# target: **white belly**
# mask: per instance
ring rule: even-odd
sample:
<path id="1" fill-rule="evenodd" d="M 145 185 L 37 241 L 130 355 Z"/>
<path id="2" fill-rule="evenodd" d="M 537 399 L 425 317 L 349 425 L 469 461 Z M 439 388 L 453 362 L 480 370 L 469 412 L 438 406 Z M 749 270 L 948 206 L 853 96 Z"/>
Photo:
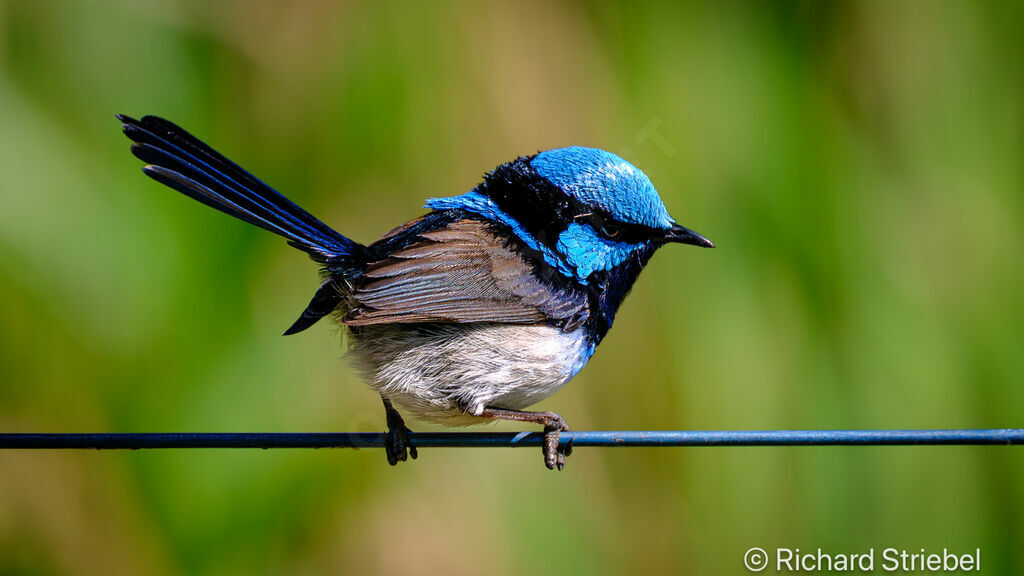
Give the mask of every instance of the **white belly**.
<path id="1" fill-rule="evenodd" d="M 386 325 L 361 327 L 354 336 L 349 356 L 374 388 L 401 408 L 422 418 L 450 425 L 467 425 L 481 422 L 459 410 L 462 406 L 471 413 L 490 407 L 516 410 L 525 408 L 553 394 L 583 367 L 593 350 L 582 328 L 568 334 L 555 327 L 539 325 L 525 326 L 502 324 L 423 324 L 417 325 Z"/>

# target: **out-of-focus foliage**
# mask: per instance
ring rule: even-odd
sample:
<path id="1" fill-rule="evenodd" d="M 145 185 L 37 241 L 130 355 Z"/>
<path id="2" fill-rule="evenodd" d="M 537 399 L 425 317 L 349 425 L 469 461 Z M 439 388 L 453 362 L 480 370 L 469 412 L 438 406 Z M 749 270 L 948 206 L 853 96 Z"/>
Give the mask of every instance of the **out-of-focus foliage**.
<path id="1" fill-rule="evenodd" d="M 384 426 L 379 401 L 343 362 L 339 331 L 325 323 L 297 336 L 281 337 L 318 284 L 314 266 L 276 237 L 218 214 L 143 177 L 112 114 L 160 114 L 180 123 L 347 235 L 364 242 L 421 213 L 422 198 L 464 192 L 495 164 L 542 149 L 578 143 L 617 151 L 648 172 L 675 218 L 715 240 L 718 250 L 668 247 L 653 260 L 593 361 L 569 386 L 540 406 L 560 411 L 577 429 L 704 429 L 1003 427 L 1024 425 L 1023 307 L 1024 185 L 1024 9 L 1014 2 L 576 4 L 251 2 L 14 1 L 0 3 L 0 430 L 9 431 L 370 431 Z M 423 450 L 419 461 L 390 469 L 379 451 L 195 451 L 0 454 L 0 574 L 463 574 L 738 573 L 749 546 L 858 551 L 876 547 L 980 549 L 988 574 L 1024 573 L 1024 453 L 1015 448 L 580 449 L 562 474 L 546 471 L 534 450 Z"/>

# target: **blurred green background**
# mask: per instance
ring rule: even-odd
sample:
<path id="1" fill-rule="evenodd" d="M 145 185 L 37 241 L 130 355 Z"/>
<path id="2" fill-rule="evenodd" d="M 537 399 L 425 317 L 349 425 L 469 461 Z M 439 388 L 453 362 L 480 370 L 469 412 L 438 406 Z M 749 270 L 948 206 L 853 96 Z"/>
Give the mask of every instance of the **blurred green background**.
<path id="1" fill-rule="evenodd" d="M 281 337 L 318 285 L 314 266 L 277 237 L 223 216 L 143 177 L 113 114 L 160 114 L 180 123 L 347 235 L 364 242 L 421 213 L 422 198 L 463 193 L 488 169 L 521 154 L 572 144 L 602 147 L 624 155 L 651 176 L 675 218 L 714 239 L 719 250 L 667 249 L 652 261 L 587 370 L 540 408 L 557 410 L 577 429 L 725 429 L 1007 427 L 1024 425 L 1022 224 L 1024 220 L 1024 7 L 1014 2 L 940 2 L 612 4 L 153 2 L 0 1 L 0 431 L 374 431 L 384 427 L 378 399 L 341 359 L 340 331 L 324 322 L 297 336 Z M 987 574 L 1024 573 L 1024 451 L 991 447 L 580 449 L 562 474 L 548 472 L 536 450 L 423 450 L 419 461 L 390 469 L 381 451 L 0 452 L 0 575 L 94 574 L 215 575 L 356 573 L 461 574 L 743 573 L 742 554 L 752 546 L 849 552 L 896 547 L 981 551 Z"/>

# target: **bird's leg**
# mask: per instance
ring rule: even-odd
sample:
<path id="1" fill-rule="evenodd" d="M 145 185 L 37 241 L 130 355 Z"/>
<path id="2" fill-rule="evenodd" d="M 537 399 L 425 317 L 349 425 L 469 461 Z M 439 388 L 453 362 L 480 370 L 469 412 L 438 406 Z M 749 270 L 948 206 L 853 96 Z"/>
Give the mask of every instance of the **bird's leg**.
<path id="1" fill-rule="evenodd" d="M 560 432 L 571 430 L 559 414 L 552 412 L 534 412 L 511 410 L 495 408 L 484 408 L 477 416 L 488 418 L 534 423 L 542 425 L 545 433 L 544 442 L 542 447 L 546 466 L 550 469 L 562 470 L 565 465 L 565 458 L 571 454 L 572 450 L 571 441 L 562 448 L 559 444 Z"/>
<path id="2" fill-rule="evenodd" d="M 387 458 L 390 465 L 395 465 L 400 461 L 406 461 L 407 455 L 416 460 L 418 453 L 409 436 L 411 431 L 406 425 L 399 412 L 395 409 L 390 400 L 382 396 L 382 400 L 386 411 L 386 420 L 388 429 L 385 447 Z"/>

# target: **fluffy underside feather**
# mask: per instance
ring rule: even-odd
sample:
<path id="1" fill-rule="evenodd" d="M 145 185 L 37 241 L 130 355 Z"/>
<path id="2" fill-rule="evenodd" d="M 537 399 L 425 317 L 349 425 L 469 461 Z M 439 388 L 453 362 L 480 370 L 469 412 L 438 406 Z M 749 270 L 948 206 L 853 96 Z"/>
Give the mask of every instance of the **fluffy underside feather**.
<path id="1" fill-rule="evenodd" d="M 552 326 L 477 323 L 468 325 L 446 324 L 380 325 L 355 329 L 348 357 L 363 374 L 370 385 L 405 411 L 427 420 L 455 426 L 478 424 L 482 421 L 472 415 L 484 407 L 523 409 L 553 394 L 583 367 L 593 350 L 582 328 L 569 333 Z"/>

